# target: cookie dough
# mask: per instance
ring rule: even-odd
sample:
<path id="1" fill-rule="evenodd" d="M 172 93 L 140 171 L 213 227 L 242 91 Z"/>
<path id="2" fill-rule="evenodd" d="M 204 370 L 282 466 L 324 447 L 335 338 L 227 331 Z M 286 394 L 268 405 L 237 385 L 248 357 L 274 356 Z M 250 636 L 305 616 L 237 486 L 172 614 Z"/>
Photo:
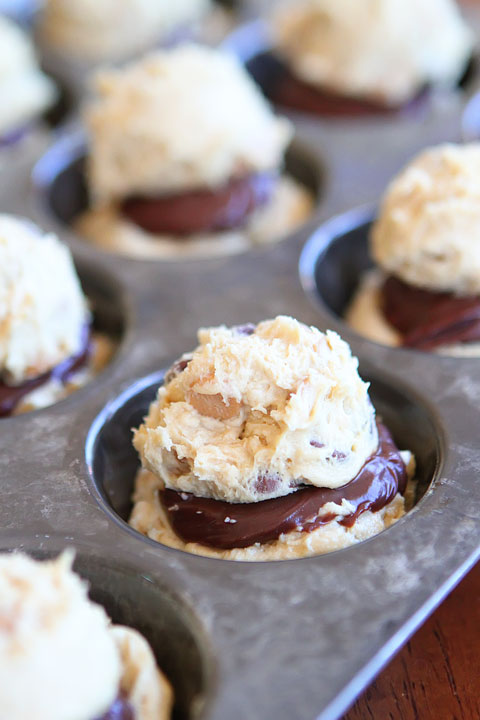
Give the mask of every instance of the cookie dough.
<path id="1" fill-rule="evenodd" d="M 94 202 L 106 202 L 132 195 L 152 196 L 183 191 L 199 187 L 215 188 L 237 175 L 274 170 L 282 163 L 283 154 L 294 133 L 290 123 L 273 115 L 267 103 L 237 59 L 227 53 L 194 45 L 185 45 L 169 51 L 158 52 L 122 70 L 100 73 L 97 80 L 98 97 L 85 116 L 90 138 L 90 151 L 88 165 L 88 182 Z"/>
<path id="2" fill-rule="evenodd" d="M 70 251 L 52 234 L 45 234 L 27 220 L 4 214 L 0 216 L 0 375 L 7 384 L 18 384 L 44 373 L 81 350 L 83 330 L 90 321 L 90 314 L 74 266 Z"/>
<path id="3" fill-rule="evenodd" d="M 310 191 L 288 176 L 280 174 L 285 151 L 292 137 L 293 129 L 289 121 L 275 116 L 264 98 L 237 59 L 225 52 L 188 44 L 173 50 L 156 53 L 125 69 L 99 74 L 97 84 L 99 96 L 85 115 L 90 137 L 87 177 L 92 205 L 74 224 L 79 234 L 104 249 L 140 258 L 178 259 L 184 257 L 230 254 L 244 250 L 252 245 L 278 240 L 301 225 L 312 212 L 314 200 Z M 256 198 L 248 208 L 236 191 L 224 205 L 223 219 L 238 206 L 240 216 L 230 224 L 216 226 L 207 220 L 201 230 L 195 233 L 195 219 L 201 207 L 204 213 L 207 199 L 191 202 L 191 193 L 209 193 L 209 208 L 233 181 L 248 183 L 264 176 L 267 188 L 261 200 Z M 166 212 L 189 216 L 190 226 L 187 231 L 160 225 L 161 232 L 128 215 L 124 203 L 133 199 L 151 202 L 162 218 Z M 184 203 L 185 211 L 170 209 L 174 200 L 178 208 Z"/>
<path id="4" fill-rule="evenodd" d="M 110 61 L 125 59 L 152 46 L 157 42 L 165 39 L 179 28 L 194 23 L 205 15 L 210 7 L 210 0 L 103 0 L 99 3 L 95 0 L 45 0 L 39 21 L 39 32 L 42 42 L 48 47 L 68 56 L 91 62 Z"/>
<path id="5" fill-rule="evenodd" d="M 301 484 L 332 488 L 340 487 L 354 478 L 379 444 L 374 413 L 368 394 L 368 384 L 362 381 L 357 373 L 358 361 L 352 355 L 347 344 L 330 330 L 325 334 L 288 317 L 281 316 L 259 324 L 247 334 L 244 329 L 220 327 L 200 330 L 199 345 L 183 371 L 170 379 L 160 388 L 144 422 L 134 433 L 134 445 L 141 457 L 142 465 L 160 478 L 168 488 L 235 503 L 248 503 L 279 497 L 292 492 Z"/>
<path id="6" fill-rule="evenodd" d="M 377 266 L 362 277 L 345 316 L 348 323 L 365 337 L 386 345 L 411 347 L 447 355 L 473 357 L 480 356 L 480 332 L 477 319 L 480 306 L 480 254 L 478 250 L 477 226 L 480 222 L 480 143 L 467 145 L 444 144 L 423 151 L 391 182 L 381 203 L 378 217 L 370 233 L 370 249 Z"/>
<path id="7" fill-rule="evenodd" d="M 320 0 L 291 0 L 280 5 L 272 12 L 273 42 L 277 54 L 283 58 L 297 76 L 308 83 L 340 94 L 372 100 L 395 106 L 404 103 L 414 96 L 427 84 L 452 86 L 459 80 L 471 56 L 474 43 L 473 32 L 466 26 L 453 0 Z"/>
<path id="8" fill-rule="evenodd" d="M 53 404 L 86 384 L 106 366 L 114 351 L 114 343 L 111 338 L 91 328 L 92 317 L 80 285 L 69 249 L 52 234 L 45 234 L 29 221 L 13 216 L 0 214 L 0 417 L 22 413 Z"/>
<path id="9" fill-rule="evenodd" d="M 170 716 L 171 688 L 158 669 L 148 643 L 135 631 L 119 626 L 112 626 L 103 608 L 88 600 L 86 584 L 71 570 L 73 554 L 65 553 L 54 561 L 38 562 L 23 554 L 0 555 L 0 669 L 2 680 L 0 687 L 0 717 L 18 720 L 90 720 L 107 712 L 122 690 L 125 694 L 138 720 L 165 720 Z"/>
<path id="10" fill-rule="evenodd" d="M 0 140 L 24 128 L 46 111 L 55 101 L 58 93 L 54 84 L 39 68 L 33 44 L 27 35 L 12 21 L 1 15 L 0 17 Z"/>
<path id="11" fill-rule="evenodd" d="M 446 291 L 461 295 L 480 295 L 480 143 L 464 145 L 446 144 L 424 150 L 391 182 L 382 201 L 379 214 L 371 235 L 371 249 L 374 259 L 383 270 L 412 285 L 435 291 Z"/>
<path id="12" fill-rule="evenodd" d="M 143 464 L 136 476 L 130 525 L 143 534 L 171 547 L 206 556 L 234 560 L 277 560 L 302 557 L 344 548 L 382 531 L 402 516 L 412 499 L 415 460 L 410 452 L 399 453 L 387 429 L 376 421 L 367 386 L 358 375 L 357 362 L 346 343 L 333 332 L 322 333 L 289 317 L 282 316 L 256 325 L 212 328 L 199 331 L 200 346 L 177 361 L 168 372 L 143 424 L 134 433 L 133 442 Z"/>

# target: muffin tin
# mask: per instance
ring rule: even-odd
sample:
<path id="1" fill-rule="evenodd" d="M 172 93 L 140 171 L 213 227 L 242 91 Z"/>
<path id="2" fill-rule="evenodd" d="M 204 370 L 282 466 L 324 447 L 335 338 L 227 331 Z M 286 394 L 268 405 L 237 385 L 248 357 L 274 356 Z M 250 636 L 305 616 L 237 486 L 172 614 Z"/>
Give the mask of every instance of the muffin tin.
<path id="1" fill-rule="evenodd" d="M 475 77 L 468 92 L 429 97 L 418 114 L 331 122 L 294 114 L 299 152 L 291 157 L 295 171 L 316 189 L 318 199 L 313 217 L 302 229 L 282 241 L 230 257 L 161 262 L 136 260 L 105 253 L 77 237 L 68 223 L 85 201 L 77 165 L 84 139 L 70 128 L 47 150 L 46 136 L 32 146 L 19 144 L 9 159 L 8 180 L 0 185 L 0 210 L 28 216 L 45 228 L 55 230 L 72 248 L 85 290 L 93 300 L 100 327 L 116 335 L 119 349 L 110 365 L 93 382 L 53 407 L 0 421 L 0 465 L 1 471 L 0 550 L 19 548 L 47 557 L 70 545 L 77 549 L 77 570 L 91 582 L 92 596 L 104 604 L 114 620 L 135 626 L 151 641 L 159 661 L 176 688 L 175 718 L 214 720 L 253 718 L 284 720 L 332 720 L 339 717 L 365 685 L 436 606 L 480 555 L 480 508 L 478 434 L 480 423 L 480 367 L 477 360 L 446 358 L 378 345 L 356 335 L 339 317 L 359 270 L 366 264 L 365 227 L 375 212 L 371 206 L 350 212 L 349 208 L 377 201 L 390 177 L 415 153 L 426 145 L 460 138 L 462 112 L 478 81 Z M 371 382 L 372 399 L 402 448 L 413 449 L 418 461 L 419 492 L 415 508 L 387 531 L 359 545 L 327 555 L 293 561 L 258 563 L 237 563 L 194 556 L 159 545 L 137 533 L 125 523 L 137 460 L 130 442 L 130 427 L 138 423 L 171 361 L 196 345 L 196 329 L 203 325 L 252 323 L 281 313 L 290 314 L 307 323 L 339 331 L 360 359 L 360 373 Z"/>

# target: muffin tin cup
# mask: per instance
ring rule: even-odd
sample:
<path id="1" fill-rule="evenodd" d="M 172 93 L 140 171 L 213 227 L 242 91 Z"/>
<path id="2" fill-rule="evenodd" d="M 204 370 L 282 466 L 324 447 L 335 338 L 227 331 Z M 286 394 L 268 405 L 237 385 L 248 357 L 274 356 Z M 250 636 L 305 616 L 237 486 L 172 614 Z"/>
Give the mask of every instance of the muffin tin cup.
<path id="1" fill-rule="evenodd" d="M 282 242 L 226 257 L 170 262 L 136 260 L 102 252 L 82 240 L 52 212 L 45 196 L 55 175 L 36 171 L 32 180 L 33 155 L 14 164 L 0 190 L 0 210 L 29 216 L 47 230 L 54 230 L 71 246 L 79 269 L 93 266 L 115 292 L 110 297 L 122 310 L 124 332 L 115 360 L 91 383 L 58 405 L 0 422 L 0 473 L 3 494 L 0 509 L 0 548 L 55 551 L 66 546 L 78 547 L 79 557 L 101 562 L 128 577 L 125 587 L 132 592 L 131 567 L 138 568 L 139 595 L 147 591 L 149 579 L 184 609 L 208 677 L 201 689 L 206 699 L 199 715 L 206 720 L 241 720 L 245 717 L 306 720 L 338 718 L 365 685 L 434 608 L 480 555 L 480 506 L 478 442 L 480 415 L 480 367 L 477 360 L 446 358 L 384 347 L 361 338 L 322 304 L 314 303 L 303 287 L 297 269 L 302 246 L 327 219 L 361 203 L 377 201 L 390 177 L 424 145 L 459 139 L 464 97 L 458 96 L 428 107 L 422 123 L 408 117 L 331 123 L 295 117 L 297 136 L 324 168 L 323 195 L 310 222 Z M 412 511 L 385 532 L 357 546 L 326 555 L 283 562 L 237 563 L 189 555 L 143 538 L 124 523 L 128 508 L 111 507 L 118 469 L 113 462 L 108 481 L 97 462 L 109 429 L 118 429 L 129 472 L 120 478 L 118 490 L 128 502 L 130 472 L 135 469 L 127 424 L 137 421 L 163 375 L 158 371 L 194 345 L 199 326 L 255 322 L 282 312 L 307 323 L 341 332 L 360 359 L 360 372 L 371 381 L 373 398 L 401 444 L 411 445 L 419 457 L 422 496 Z M 124 409 L 138 399 L 138 415 L 131 419 Z M 122 457 L 113 432 L 111 458 Z M 158 614 L 162 622 L 168 610 L 160 600 Z M 101 573 L 96 570 L 91 579 L 101 587 Z"/>
<path id="2" fill-rule="evenodd" d="M 130 558 L 117 556 L 104 549 L 100 551 L 97 545 L 56 536 L 30 537 L 12 535 L 8 540 L 1 538 L 0 552 L 10 551 L 13 546 L 42 561 L 56 557 L 67 547 L 75 551 L 74 570 L 89 584 L 89 598 L 103 606 L 114 624 L 134 628 L 146 638 L 155 654 L 158 665 L 171 684 L 174 692 L 173 720 L 200 720 L 204 717 L 215 688 L 215 659 L 204 630 L 193 609 L 186 604 L 184 600 L 173 592 L 163 577 L 154 574 L 148 566 L 144 566 L 137 556 Z"/>
<path id="3" fill-rule="evenodd" d="M 34 190 L 32 198 L 38 212 L 42 214 L 42 224 L 52 223 L 56 230 L 64 233 L 69 231 L 78 248 L 80 244 L 92 246 L 90 242 L 76 233 L 74 225 L 76 219 L 89 208 L 89 194 L 87 184 L 87 146 L 85 133 L 78 129 L 63 133 L 59 140 L 48 149 L 36 164 L 33 170 L 33 180 Z M 313 227 L 320 214 L 328 184 L 328 171 L 318 150 L 310 141 L 298 133 L 293 139 L 285 153 L 283 173 L 296 181 L 310 193 L 312 200 L 312 211 L 295 231 L 286 231 L 274 240 L 250 245 L 252 250 L 277 244 L 297 233 L 305 227 Z M 215 248 L 202 255 L 187 252 L 183 255 L 146 259 L 125 254 L 128 259 L 150 264 L 192 261 L 220 260 L 229 255 L 244 253 L 249 249 L 248 245 L 239 249 L 229 249 L 224 253 Z M 111 256 L 120 255 L 113 250 L 107 251 L 97 246 L 95 251 Z M 184 247 L 181 239 L 178 247 Z"/>

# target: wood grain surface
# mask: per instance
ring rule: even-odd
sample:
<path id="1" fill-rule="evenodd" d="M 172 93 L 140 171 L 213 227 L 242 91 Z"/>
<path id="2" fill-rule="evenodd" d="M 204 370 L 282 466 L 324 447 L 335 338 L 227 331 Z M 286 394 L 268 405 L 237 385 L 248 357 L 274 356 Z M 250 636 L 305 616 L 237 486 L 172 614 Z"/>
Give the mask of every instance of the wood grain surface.
<path id="1" fill-rule="evenodd" d="M 480 720 L 480 562 L 475 567 L 411 639 L 352 707 L 342 720 Z"/>

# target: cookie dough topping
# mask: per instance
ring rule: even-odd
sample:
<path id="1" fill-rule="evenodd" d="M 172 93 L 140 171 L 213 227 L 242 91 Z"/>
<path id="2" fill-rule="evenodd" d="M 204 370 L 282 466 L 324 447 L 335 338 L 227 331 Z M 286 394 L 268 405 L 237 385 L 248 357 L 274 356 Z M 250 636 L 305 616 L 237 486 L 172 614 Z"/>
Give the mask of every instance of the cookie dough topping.
<path id="1" fill-rule="evenodd" d="M 55 561 L 37 562 L 24 555 L 0 555 L 0 716 L 17 720 L 89 720 L 102 715 L 111 705 L 117 696 L 121 675 L 120 655 L 114 638 L 110 633 L 108 617 L 102 608 L 88 600 L 86 586 L 71 570 L 72 556 L 65 554 Z"/>
<path id="2" fill-rule="evenodd" d="M 405 103 L 427 84 L 452 85 L 459 79 L 467 64 L 473 49 L 473 35 L 465 24 L 452 0 L 342 0 L 292 0 L 274 11 L 273 28 L 276 50 L 286 61 L 299 78 L 313 85 L 342 94 L 367 98 L 393 105 Z"/>
<path id="3" fill-rule="evenodd" d="M 199 189 L 216 189 L 226 185 L 233 179 L 277 171 L 282 162 L 283 154 L 292 136 L 292 129 L 287 121 L 275 117 L 263 97 L 238 61 L 226 53 L 189 44 L 170 51 L 155 53 L 123 70 L 104 72 L 98 76 L 97 85 L 99 98 L 86 115 L 92 143 L 89 164 L 89 182 L 94 201 L 107 202 L 132 196 L 155 197 Z"/>
<path id="4" fill-rule="evenodd" d="M 386 271 L 408 284 L 433 291 L 454 293 L 458 295 L 480 295 L 480 156 L 480 143 L 460 146 L 448 144 L 426 150 L 411 162 L 393 181 L 387 190 L 371 238 L 372 253 L 378 264 Z"/>
<path id="5" fill-rule="evenodd" d="M 47 109 L 55 100 L 57 92 L 54 83 L 40 71 L 36 58 L 33 44 L 25 33 L 11 21 L 0 15 L 0 139 L 23 128 Z"/>
<path id="6" fill-rule="evenodd" d="M 378 447 L 375 413 L 368 396 L 368 386 L 357 374 L 358 361 L 352 356 L 348 345 L 332 332 L 323 333 L 287 317 L 280 316 L 251 328 L 212 328 L 199 331 L 199 345 L 191 356 L 185 356 L 175 372 L 169 374 L 167 384 L 161 387 L 144 423 L 134 434 L 134 445 L 139 452 L 144 466 L 162 480 L 166 488 L 233 503 L 249 503 L 287 495 L 302 485 L 337 488 L 351 481 Z"/>
<path id="7" fill-rule="evenodd" d="M 20 384 L 51 370 L 55 366 L 81 351 L 85 342 L 85 329 L 90 317 L 69 250 L 53 235 L 43 235 L 41 231 L 28 221 L 7 215 L 0 215 L 0 381 L 12 385 Z"/>
<path id="8" fill-rule="evenodd" d="M 201 18 L 209 10 L 211 0 L 101 0 L 46 0 L 45 5 L 40 17 L 40 31 L 43 39 L 47 45 L 69 55 L 88 61 L 118 60 L 126 58 L 152 45 L 157 41 L 166 39 L 176 29 L 194 22 Z"/>

